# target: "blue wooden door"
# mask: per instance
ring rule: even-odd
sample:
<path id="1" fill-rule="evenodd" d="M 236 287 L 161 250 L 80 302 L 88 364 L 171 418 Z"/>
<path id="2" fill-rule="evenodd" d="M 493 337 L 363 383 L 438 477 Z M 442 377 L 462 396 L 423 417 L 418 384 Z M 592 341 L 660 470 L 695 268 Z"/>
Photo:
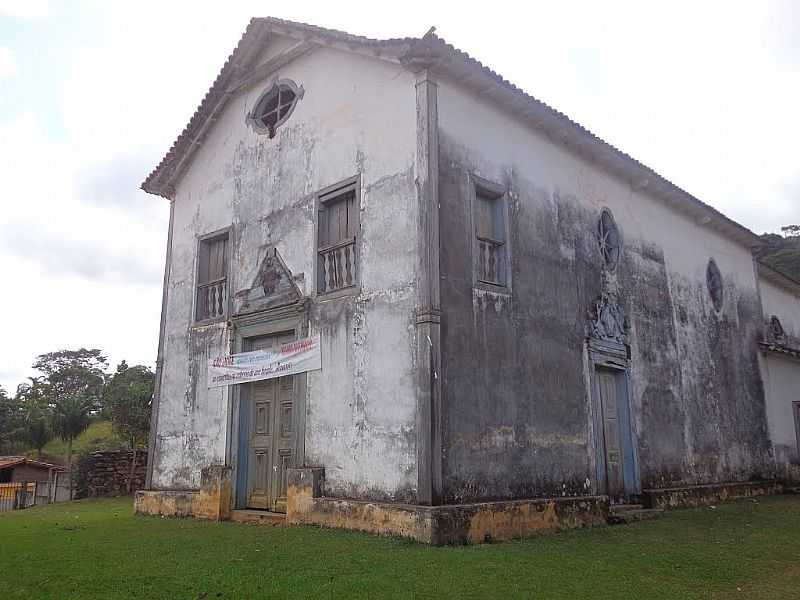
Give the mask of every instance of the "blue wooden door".
<path id="1" fill-rule="evenodd" d="M 612 369 L 598 368 L 596 374 L 599 414 L 600 412 L 598 439 L 598 460 L 603 464 L 600 471 L 602 491 L 609 496 L 612 502 L 627 502 L 630 497 L 638 492 L 638 479 L 636 471 L 632 429 L 625 372 Z"/>

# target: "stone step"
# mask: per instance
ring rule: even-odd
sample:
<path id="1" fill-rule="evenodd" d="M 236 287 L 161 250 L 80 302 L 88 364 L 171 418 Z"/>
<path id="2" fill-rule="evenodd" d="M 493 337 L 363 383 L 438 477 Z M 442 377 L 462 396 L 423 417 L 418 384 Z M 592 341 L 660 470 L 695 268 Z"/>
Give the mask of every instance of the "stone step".
<path id="1" fill-rule="evenodd" d="M 245 509 L 233 510 L 231 513 L 231 520 L 236 522 L 270 526 L 277 527 L 281 527 L 286 525 L 286 515 L 283 513 L 277 513 L 263 510 Z"/>
<path id="2" fill-rule="evenodd" d="M 641 510 L 644 508 L 642 504 L 612 504 L 609 509 L 613 512 L 623 512 L 629 510 Z"/>
<path id="3" fill-rule="evenodd" d="M 646 509 L 639 505 L 611 505 L 608 521 L 609 524 L 624 524 L 639 521 L 657 518 L 663 514 L 663 509 Z"/>

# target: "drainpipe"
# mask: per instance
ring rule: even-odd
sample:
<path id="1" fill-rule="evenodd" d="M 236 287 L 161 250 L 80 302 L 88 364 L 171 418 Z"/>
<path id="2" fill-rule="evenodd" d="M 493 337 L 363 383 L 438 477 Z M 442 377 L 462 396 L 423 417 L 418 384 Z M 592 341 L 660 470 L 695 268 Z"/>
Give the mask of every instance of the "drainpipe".
<path id="1" fill-rule="evenodd" d="M 163 372 L 164 350 L 164 344 L 168 290 L 171 268 L 171 263 L 174 213 L 174 194 L 171 194 L 170 203 L 170 210 L 166 256 L 163 284 L 161 314 L 155 378 L 154 393 L 151 409 L 151 418 L 147 462 L 145 489 L 152 489 L 153 464 L 157 440 L 158 420 Z"/>

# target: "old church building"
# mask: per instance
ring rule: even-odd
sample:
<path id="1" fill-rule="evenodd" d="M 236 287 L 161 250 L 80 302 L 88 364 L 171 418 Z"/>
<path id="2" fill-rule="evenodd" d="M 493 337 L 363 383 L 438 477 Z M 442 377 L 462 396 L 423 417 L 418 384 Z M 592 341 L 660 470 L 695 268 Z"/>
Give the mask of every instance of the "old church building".
<path id="1" fill-rule="evenodd" d="M 753 260 L 759 237 L 430 32 L 421 38 L 376 40 L 299 23 L 254 18 L 181 135 L 142 187 L 169 200 L 170 218 L 147 486 L 135 499 L 138 512 L 228 518 L 248 508 L 286 514 L 290 523 L 312 523 L 404 535 L 433 543 L 523 536 L 534 530 L 601 523 L 614 505 L 636 503 L 660 506 L 773 491 L 797 473 L 800 414 L 800 284 Z M 208 364 L 216 357 L 269 348 L 319 335 L 321 369 L 241 384 L 210 387 Z"/>

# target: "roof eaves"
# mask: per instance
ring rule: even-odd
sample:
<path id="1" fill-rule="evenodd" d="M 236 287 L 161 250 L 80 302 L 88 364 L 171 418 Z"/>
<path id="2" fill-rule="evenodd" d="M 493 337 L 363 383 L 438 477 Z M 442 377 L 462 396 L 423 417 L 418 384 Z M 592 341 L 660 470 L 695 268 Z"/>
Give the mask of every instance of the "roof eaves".
<path id="1" fill-rule="evenodd" d="M 28 458 L 24 456 L 4 456 L 0 458 L 0 469 L 5 469 L 18 466 L 22 464 L 37 467 L 50 469 L 52 468 L 65 470 L 64 466 Z"/>
<path id="2" fill-rule="evenodd" d="M 328 43 L 350 45 L 350 49 L 354 49 L 366 47 L 372 47 L 382 50 L 408 50 L 412 44 L 418 42 L 420 38 L 409 37 L 381 39 L 372 38 L 352 34 L 344 31 L 322 27 L 305 23 L 286 20 L 273 17 L 262 17 L 254 20 L 264 23 L 273 32 L 293 37 L 298 37 L 311 41 L 315 40 Z"/>
<path id="3" fill-rule="evenodd" d="M 796 296 L 800 297 L 800 282 L 799 282 L 759 260 L 757 263 L 758 276 L 775 285 Z"/>
<path id="4" fill-rule="evenodd" d="M 267 34 L 287 35 L 308 42 L 340 47 L 347 50 L 364 49 L 374 56 L 397 59 L 406 52 L 418 38 L 399 38 L 380 40 L 354 35 L 341 31 L 269 17 L 253 18 L 187 125 L 172 145 L 170 149 L 141 185 L 144 191 L 170 199 L 174 196 L 175 186 L 185 164 L 202 137 L 208 124 L 238 90 L 231 86 L 232 81 L 241 72 L 246 70 L 257 56 Z"/>
<path id="5" fill-rule="evenodd" d="M 421 38 L 396 38 L 381 40 L 350 34 L 343 31 L 270 17 L 252 18 L 245 32 L 187 125 L 162 160 L 141 185 L 143 190 L 170 199 L 174 197 L 175 185 L 181 171 L 215 114 L 222 110 L 234 92 L 228 90 L 232 78 L 240 71 L 246 70 L 267 34 L 274 33 L 352 51 L 361 50 L 383 58 L 394 58 L 412 70 L 428 68 L 435 73 L 442 73 L 464 83 L 465 72 L 472 84 L 482 83 L 485 92 L 499 90 L 499 96 L 506 108 L 585 158 L 594 162 L 627 181 L 637 190 L 646 190 L 674 209 L 693 218 L 698 225 L 706 226 L 751 248 L 760 245 L 761 239 L 753 232 L 692 195 L 550 106 L 535 98 L 465 52 L 451 45 L 433 33 L 433 28 Z"/>
<path id="6" fill-rule="evenodd" d="M 757 342 L 763 353 L 768 352 L 800 360 L 800 348 L 796 348 L 780 344 L 767 342 Z"/>
<path id="7" fill-rule="evenodd" d="M 504 92 L 500 95 L 506 107 L 535 127 L 542 130 L 554 139 L 566 145 L 584 157 L 597 163 L 631 183 L 638 190 L 646 190 L 674 209 L 692 217 L 698 225 L 706 226 L 751 248 L 761 244 L 760 238 L 753 232 L 692 195 L 627 154 L 602 139 L 564 114 L 532 96 L 468 54 L 431 33 L 421 40 L 419 46 L 410 52 L 425 56 L 430 63 L 431 71 L 449 76 L 457 82 L 465 71 L 462 67 L 471 72 L 469 76 L 472 87 L 487 88 L 486 83 L 491 82 Z"/>
<path id="8" fill-rule="evenodd" d="M 211 116 L 222 108 L 227 102 L 229 95 L 225 90 L 231 79 L 244 68 L 242 63 L 254 53 L 254 49 L 264 33 L 265 26 L 260 19 L 251 19 L 243 35 L 219 72 L 217 77 L 188 122 L 167 153 L 147 177 L 141 186 L 144 191 L 170 199 L 174 196 L 174 176 L 179 174 L 179 167 L 192 151 L 192 146 L 197 143 Z"/>
<path id="9" fill-rule="evenodd" d="M 0 457 L 0 469 L 4 469 L 12 467 L 25 462 L 25 457 Z"/>

